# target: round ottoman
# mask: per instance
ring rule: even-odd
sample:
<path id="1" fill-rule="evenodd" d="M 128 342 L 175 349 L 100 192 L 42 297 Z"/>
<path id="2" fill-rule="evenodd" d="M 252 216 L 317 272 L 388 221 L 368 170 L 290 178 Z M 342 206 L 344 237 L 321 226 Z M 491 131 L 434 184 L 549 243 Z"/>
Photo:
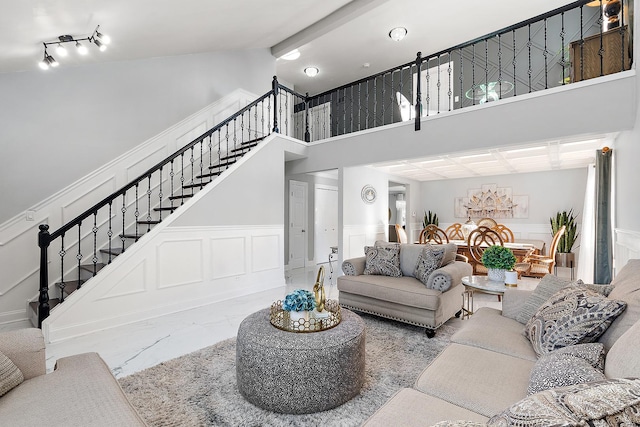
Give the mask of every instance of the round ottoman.
<path id="1" fill-rule="evenodd" d="M 250 402 L 264 409 L 280 413 L 301 414 L 324 411 L 343 404 L 358 394 L 364 381 L 365 363 L 365 325 L 361 318 L 349 310 L 342 309 L 342 322 L 330 330 L 310 333 L 298 333 L 283 331 L 270 324 L 268 308 L 250 315 L 242 321 L 237 336 L 236 359 L 237 383 L 240 393 Z"/>

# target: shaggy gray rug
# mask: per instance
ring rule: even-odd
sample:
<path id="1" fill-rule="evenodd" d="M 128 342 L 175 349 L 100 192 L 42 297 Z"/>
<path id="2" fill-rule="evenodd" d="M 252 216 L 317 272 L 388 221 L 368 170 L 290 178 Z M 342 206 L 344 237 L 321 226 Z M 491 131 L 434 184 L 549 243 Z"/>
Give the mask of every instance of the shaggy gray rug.
<path id="1" fill-rule="evenodd" d="M 424 329 L 360 313 L 366 325 L 366 379 L 360 394 L 350 401 L 336 408 L 319 413 L 302 415 L 292 415 L 273 413 L 250 404 L 240 395 L 236 385 L 235 364 L 235 338 L 230 339 L 181 357 L 160 364 L 118 380 L 130 401 L 145 421 L 151 426 L 320 426 L 358 426 L 388 400 L 395 392 L 404 387 L 411 387 L 421 372 L 446 346 L 456 327 L 447 325 L 440 327 L 433 339 L 427 339 Z"/>

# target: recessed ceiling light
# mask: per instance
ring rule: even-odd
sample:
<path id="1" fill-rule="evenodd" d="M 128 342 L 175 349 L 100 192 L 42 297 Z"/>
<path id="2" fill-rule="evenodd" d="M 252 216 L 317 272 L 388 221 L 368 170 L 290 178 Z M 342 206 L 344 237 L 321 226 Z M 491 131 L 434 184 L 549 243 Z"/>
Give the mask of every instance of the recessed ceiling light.
<path id="1" fill-rule="evenodd" d="M 301 54 L 300 53 L 298 49 L 295 49 L 281 56 L 282 59 L 287 60 L 295 60 L 299 58 Z"/>
<path id="2" fill-rule="evenodd" d="M 402 27 L 395 27 L 397 28 L 393 28 L 389 33 L 389 37 L 393 40 L 396 41 L 400 41 L 405 38 L 408 32 L 406 28 Z"/>
<path id="3" fill-rule="evenodd" d="M 310 77 L 314 77 L 319 73 L 319 69 L 316 67 L 308 67 L 304 69 L 304 73 L 308 76 Z"/>

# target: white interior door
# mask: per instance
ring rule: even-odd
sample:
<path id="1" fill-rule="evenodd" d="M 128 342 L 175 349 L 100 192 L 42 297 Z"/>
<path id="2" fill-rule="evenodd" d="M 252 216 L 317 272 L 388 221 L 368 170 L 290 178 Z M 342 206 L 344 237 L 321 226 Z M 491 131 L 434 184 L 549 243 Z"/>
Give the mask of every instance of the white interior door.
<path id="1" fill-rule="evenodd" d="M 289 183 L 289 268 L 302 268 L 306 266 L 306 249 L 308 244 L 307 235 L 307 200 L 308 186 L 306 182 L 291 181 Z"/>
<path id="2" fill-rule="evenodd" d="M 332 246 L 338 246 L 338 187 L 316 184 L 314 202 L 315 200 L 314 221 L 314 252 L 315 260 L 317 264 L 329 262 L 329 256 Z"/>

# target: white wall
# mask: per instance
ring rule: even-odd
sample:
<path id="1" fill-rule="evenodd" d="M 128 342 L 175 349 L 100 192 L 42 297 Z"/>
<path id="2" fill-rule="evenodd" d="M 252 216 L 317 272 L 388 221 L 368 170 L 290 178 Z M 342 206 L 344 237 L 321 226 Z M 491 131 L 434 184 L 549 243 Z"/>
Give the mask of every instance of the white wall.
<path id="1" fill-rule="evenodd" d="M 37 70 L 26 72 L 0 74 L 0 158 L 7 160 L 0 169 L 0 192 L 4 200 L 0 207 L 0 224 L 32 206 L 175 123 L 240 87 L 257 95 L 268 91 L 275 71 L 275 60 L 266 48 L 244 51 L 222 52 L 106 63 L 97 63 L 75 67 L 62 67 L 44 72 Z"/>
<path id="2" fill-rule="evenodd" d="M 198 193 L 182 207 L 140 240 L 60 305 L 52 310 L 51 315 L 42 325 L 46 340 L 52 342 L 112 327 L 270 289 L 282 287 L 284 294 L 284 214 L 283 210 L 284 162 L 283 146 L 279 138 L 272 136 L 234 165 L 217 180 Z"/>
<path id="3" fill-rule="evenodd" d="M 349 167 L 339 169 L 339 179 L 341 191 L 339 201 L 339 241 L 341 245 L 339 255 L 339 265 L 345 259 L 364 255 L 364 245 L 371 245 L 377 240 L 385 240 L 386 236 L 388 220 L 388 183 L 389 179 L 387 175 L 366 167 Z M 361 197 L 362 188 L 367 184 L 372 185 L 378 194 L 374 203 L 369 204 L 364 202 Z"/>

